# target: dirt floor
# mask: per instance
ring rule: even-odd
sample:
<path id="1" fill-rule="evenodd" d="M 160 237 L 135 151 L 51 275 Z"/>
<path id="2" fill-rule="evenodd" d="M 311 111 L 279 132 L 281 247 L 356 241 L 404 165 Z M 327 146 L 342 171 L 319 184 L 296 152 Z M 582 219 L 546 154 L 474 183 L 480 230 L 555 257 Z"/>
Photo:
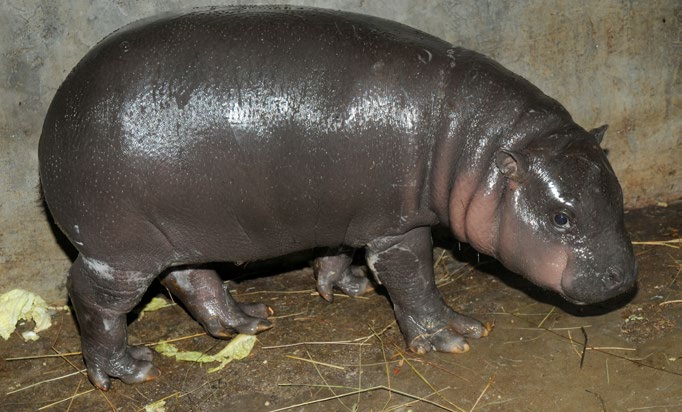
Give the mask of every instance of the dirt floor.
<path id="1" fill-rule="evenodd" d="M 229 283 L 237 300 L 263 302 L 275 308 L 274 328 L 261 334 L 250 355 L 213 374 L 207 371 L 217 364 L 184 362 L 157 355 L 154 361 L 164 373 L 154 382 L 128 386 L 116 380 L 108 393 L 97 391 L 81 373 L 83 365 L 79 352 L 78 329 L 70 312 L 58 312 L 53 319 L 54 325 L 36 342 L 25 343 L 17 333 L 7 341 L 0 340 L 0 411 L 70 411 L 145 410 L 145 406 L 163 400 L 166 411 L 212 411 L 223 410 L 256 411 L 440 411 L 682 411 L 682 254 L 679 243 L 638 244 L 679 239 L 682 222 L 682 202 L 668 207 L 656 207 L 629 212 L 626 219 L 638 258 L 640 271 L 638 291 L 608 304 L 591 307 L 575 307 L 504 270 L 499 264 L 451 241 L 439 235 L 435 252 L 438 283 L 447 302 L 458 311 L 495 325 L 490 336 L 471 343 L 471 351 L 461 355 L 430 353 L 421 357 L 405 351 L 405 343 L 395 323 L 389 300 L 382 291 L 355 299 L 338 295 L 330 305 L 315 293 L 312 271 L 300 264 L 287 274 L 264 276 L 282 270 L 281 264 L 251 266 L 249 279 Z M 137 318 L 132 317 L 128 335 L 131 343 L 155 343 L 173 338 L 178 349 L 213 354 L 227 344 L 202 334 L 202 328 L 176 304 Z M 17 357 L 35 357 L 22 360 L 6 360 Z"/>

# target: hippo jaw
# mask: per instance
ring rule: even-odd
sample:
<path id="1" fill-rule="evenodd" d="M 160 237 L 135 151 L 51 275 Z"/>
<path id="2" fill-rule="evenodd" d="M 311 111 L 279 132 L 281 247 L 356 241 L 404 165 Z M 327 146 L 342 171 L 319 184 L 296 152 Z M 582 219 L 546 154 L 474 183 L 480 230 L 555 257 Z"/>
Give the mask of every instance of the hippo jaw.
<path id="1" fill-rule="evenodd" d="M 587 305 L 601 302 L 622 294 L 633 288 L 636 282 L 637 266 L 630 242 L 627 238 L 614 242 L 600 251 L 578 248 L 571 244 L 555 243 L 544 241 L 536 241 L 522 242 L 518 240 L 518 230 L 511 236 L 503 231 L 503 236 L 515 239 L 517 245 L 527 249 L 512 250 L 502 246 L 498 258 L 505 266 L 540 286 L 558 293 L 566 300 L 577 305 Z M 590 238 L 591 243 L 601 243 L 592 238 Z M 603 238 L 612 239 L 608 234 Z"/>
<path id="2" fill-rule="evenodd" d="M 557 292 L 574 304 L 592 304 L 609 299 L 634 287 L 637 269 L 632 247 L 624 228 L 622 194 L 620 186 L 598 143 L 595 133 L 603 133 L 604 128 L 590 133 L 580 129 L 565 134 L 548 136 L 519 150 L 499 150 L 495 160 L 500 181 L 500 205 L 497 218 L 495 256 L 508 268 L 541 286 Z"/>

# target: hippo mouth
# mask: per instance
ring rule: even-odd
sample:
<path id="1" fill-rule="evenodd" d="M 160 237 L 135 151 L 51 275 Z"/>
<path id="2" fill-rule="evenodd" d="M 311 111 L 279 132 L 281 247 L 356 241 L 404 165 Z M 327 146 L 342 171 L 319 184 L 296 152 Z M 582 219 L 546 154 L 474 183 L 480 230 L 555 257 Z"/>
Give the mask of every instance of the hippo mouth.
<path id="1" fill-rule="evenodd" d="M 560 291 L 559 294 L 563 299 L 571 303 L 572 304 L 579 306 L 586 306 L 592 304 L 589 302 L 587 302 L 575 299 Z"/>

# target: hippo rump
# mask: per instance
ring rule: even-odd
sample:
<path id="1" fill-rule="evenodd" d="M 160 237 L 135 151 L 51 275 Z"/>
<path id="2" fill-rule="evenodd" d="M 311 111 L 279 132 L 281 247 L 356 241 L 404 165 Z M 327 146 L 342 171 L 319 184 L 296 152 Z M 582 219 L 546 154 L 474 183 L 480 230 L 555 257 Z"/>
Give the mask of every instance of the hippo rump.
<path id="1" fill-rule="evenodd" d="M 320 294 L 330 300 L 334 287 L 355 296 L 370 288 L 351 268 L 352 250 L 363 249 L 375 280 L 386 288 L 408 347 L 419 354 L 429 351 L 462 352 L 470 348 L 464 338 L 477 338 L 488 334 L 486 326 L 447 307 L 434 282 L 431 225 L 447 225 L 457 239 L 501 261 L 506 267 L 580 305 L 599 302 L 625 291 L 635 283 L 636 263 L 623 224 L 622 190 L 599 144 L 607 127 L 587 131 L 574 123 L 565 109 L 528 82 L 488 58 L 395 22 L 353 13 L 294 7 L 231 7 L 200 9 L 143 20 L 116 31 L 93 48 L 70 73 L 57 92 L 47 113 L 38 150 L 43 194 L 54 220 L 80 253 L 69 271 L 67 286 L 80 326 L 82 349 L 90 380 L 100 389 L 109 389 L 113 377 L 130 384 L 158 377 L 150 349 L 127 345 L 126 316 L 157 276 L 213 337 L 226 338 L 236 332 L 251 334 L 270 328 L 267 305 L 236 303 L 207 263 L 256 261 L 312 248 L 327 251 L 313 262 Z"/>

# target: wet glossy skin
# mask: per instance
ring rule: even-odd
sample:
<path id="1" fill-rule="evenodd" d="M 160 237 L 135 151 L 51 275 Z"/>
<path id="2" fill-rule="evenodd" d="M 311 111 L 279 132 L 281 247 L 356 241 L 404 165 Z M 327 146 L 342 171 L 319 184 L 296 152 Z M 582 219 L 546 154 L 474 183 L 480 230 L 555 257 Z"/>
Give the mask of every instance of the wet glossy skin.
<path id="1" fill-rule="evenodd" d="M 622 222 L 622 196 L 616 179 L 598 144 L 603 130 L 589 132 L 577 126 L 559 104 L 491 60 L 399 24 L 366 16 L 317 9 L 238 7 L 171 15 L 136 23 L 110 35 L 85 56 L 57 92 L 46 118 L 39 150 L 41 180 L 45 198 L 54 219 L 80 252 L 68 278 L 69 292 L 81 326 L 83 351 L 91 381 L 100 388 L 109 389 L 111 376 L 133 383 L 158 377 L 148 350 L 127 346 L 125 314 L 135 306 L 152 280 L 165 270 L 163 282 L 214 337 L 225 337 L 234 332 L 255 333 L 269 328 L 267 306 L 235 303 L 215 273 L 201 264 L 217 261 L 252 261 L 317 247 L 330 249 L 314 263 L 320 294 L 329 300 L 334 286 L 354 295 L 372 287 L 350 267 L 352 249 L 366 247 L 368 266 L 388 291 L 407 344 L 416 352 L 469 350 L 464 338 L 485 336 L 489 331 L 480 323 L 446 306 L 433 281 L 430 225 L 448 224 L 456 237 L 497 258 L 514 271 L 581 304 L 605 300 L 634 284 L 635 262 Z"/>

